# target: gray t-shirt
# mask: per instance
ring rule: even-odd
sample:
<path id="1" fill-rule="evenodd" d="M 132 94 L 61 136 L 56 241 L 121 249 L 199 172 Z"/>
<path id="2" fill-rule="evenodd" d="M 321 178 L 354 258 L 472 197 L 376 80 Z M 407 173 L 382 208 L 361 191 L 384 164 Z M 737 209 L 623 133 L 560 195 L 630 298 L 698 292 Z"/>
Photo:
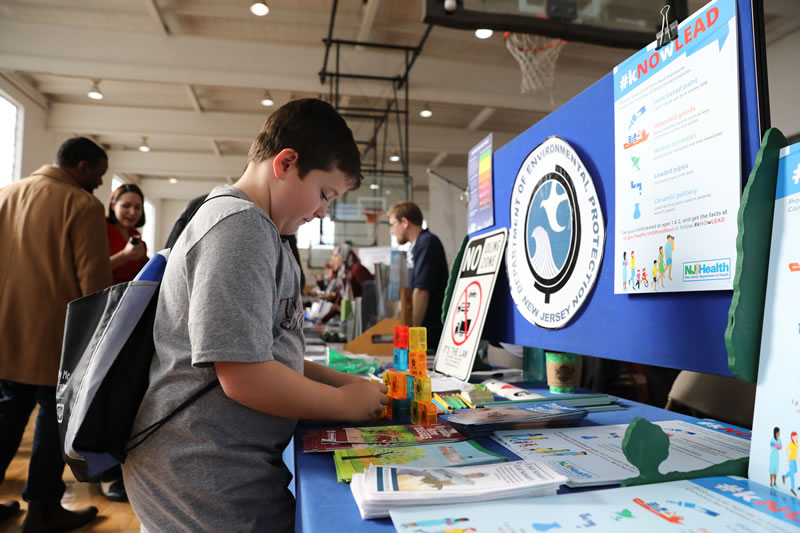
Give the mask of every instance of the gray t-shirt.
<path id="1" fill-rule="evenodd" d="M 277 360 L 302 374 L 304 346 L 298 265 L 268 215 L 239 190 L 228 186 L 215 189 L 208 198 L 222 194 L 238 195 L 208 200 L 196 213 L 170 254 L 160 291 L 154 329 L 156 351 L 150 370 L 150 385 L 135 419 L 134 433 L 165 416 L 194 393 L 216 378 L 213 361 L 252 363 Z M 218 386 L 167 422 L 143 444 L 131 452 L 123 467 L 126 490 L 144 531 L 193 532 L 292 531 L 294 520 L 294 500 L 287 487 L 291 476 L 280 456 L 295 430 L 296 420 L 271 416 L 250 409 L 228 398 Z"/>

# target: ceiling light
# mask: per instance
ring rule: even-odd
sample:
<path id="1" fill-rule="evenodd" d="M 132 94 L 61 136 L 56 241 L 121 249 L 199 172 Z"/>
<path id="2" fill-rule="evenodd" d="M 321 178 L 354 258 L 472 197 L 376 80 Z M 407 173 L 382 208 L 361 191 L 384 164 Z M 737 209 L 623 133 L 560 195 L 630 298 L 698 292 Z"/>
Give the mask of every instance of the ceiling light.
<path id="1" fill-rule="evenodd" d="M 95 100 L 102 100 L 104 96 L 99 87 L 99 80 L 93 80 L 92 84 L 87 94 L 88 97 Z"/>
<path id="2" fill-rule="evenodd" d="M 269 92 L 270 91 L 265 91 L 264 95 L 260 101 L 261 105 L 265 107 L 269 107 L 274 105 L 274 101 L 271 96 Z"/>
<path id="3" fill-rule="evenodd" d="M 419 113 L 420 116 L 424 118 L 428 118 L 432 116 L 433 113 L 428 104 L 426 103 L 423 108 Z"/>
<path id="4" fill-rule="evenodd" d="M 380 185 L 376 183 L 372 183 L 371 185 L 370 183 L 370 189 L 373 190 L 378 190 L 380 187 Z"/>
<path id="5" fill-rule="evenodd" d="M 174 177 L 170 177 L 168 181 L 171 184 L 177 184 L 178 182 L 178 180 Z"/>
<path id="6" fill-rule="evenodd" d="M 138 150 L 141 152 L 150 152 L 151 148 L 149 146 L 147 142 L 147 137 L 143 135 L 140 146 L 139 145 Z"/>
<path id="7" fill-rule="evenodd" d="M 250 10 L 252 14 L 260 17 L 265 16 L 270 12 L 269 7 L 263 2 L 256 2 L 250 5 Z"/>
<path id="8" fill-rule="evenodd" d="M 476 38 L 481 39 L 486 39 L 490 38 L 493 34 L 493 30 L 489 29 L 481 28 L 480 29 L 476 29 L 474 33 Z"/>
<path id="9" fill-rule="evenodd" d="M 389 160 L 392 162 L 399 162 L 400 160 L 400 156 L 397 152 L 393 152 L 389 157 Z"/>

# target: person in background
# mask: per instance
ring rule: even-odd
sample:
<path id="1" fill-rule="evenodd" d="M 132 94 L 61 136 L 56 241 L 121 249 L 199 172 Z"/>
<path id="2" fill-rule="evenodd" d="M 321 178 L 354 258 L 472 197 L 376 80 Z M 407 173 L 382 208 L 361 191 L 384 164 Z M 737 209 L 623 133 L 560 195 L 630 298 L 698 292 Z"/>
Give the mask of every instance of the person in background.
<path id="1" fill-rule="evenodd" d="M 333 250 L 329 264 L 331 269 L 336 274 L 335 294 L 336 294 L 331 311 L 324 316 L 320 322 L 324 324 L 340 312 L 340 305 L 343 298 L 356 298 L 362 295 L 364 281 L 374 280 L 374 276 L 361 264 L 360 260 L 349 243 L 343 243 L 336 246 Z"/>
<path id="2" fill-rule="evenodd" d="M 106 215 L 106 221 L 113 279 L 114 284 L 133 280 L 141 269 L 148 261 L 146 244 L 141 240 L 141 235 L 137 229 L 145 224 L 145 216 L 143 207 L 144 197 L 140 188 L 134 184 L 124 184 L 117 188 L 111 195 Z"/>
<path id="3" fill-rule="evenodd" d="M 412 290 L 412 326 L 423 326 L 427 328 L 428 349 L 435 349 L 438 345 L 443 326 L 441 320 L 443 302 L 449 274 L 447 261 L 444 249 L 438 237 L 426 229 L 422 228 L 423 217 L 420 208 L 412 202 L 400 202 L 391 207 L 388 212 L 390 230 L 400 245 L 411 243 L 407 259 L 409 270 L 409 286 Z"/>
<path id="4" fill-rule="evenodd" d="M 60 501 L 67 487 L 62 479 L 65 464 L 61 452 L 55 397 L 67 305 L 70 301 L 108 287 L 112 280 L 102 203 L 91 193 L 101 184 L 109 163 L 105 151 L 88 138 L 74 137 L 63 143 L 58 150 L 55 164 L 42 166 L 29 177 L 8 185 L 0 190 L 0 346 L 0 483 L 17 451 L 30 415 L 38 402 L 39 407 L 27 480 L 21 495 L 29 504 L 22 531 L 65 531 L 80 527 L 94 519 L 98 509 L 93 507 L 72 511 L 63 508 Z M 19 511 L 19 502 L 0 503 L 0 521 Z"/>
<path id="5" fill-rule="evenodd" d="M 134 184 L 125 184 L 112 191 L 106 213 L 106 222 L 113 282 L 115 284 L 133 280 L 140 270 L 147 262 L 146 247 L 137 228 L 145 224 L 144 206 L 144 197 L 140 188 Z M 127 501 L 120 467 L 116 466 L 108 470 L 101 475 L 99 486 L 100 493 L 111 501 Z"/>
<path id="6" fill-rule="evenodd" d="M 159 291 L 153 336 L 155 345 L 148 386 L 134 423 L 134 434 L 159 420 L 181 403 L 210 384 L 220 383 L 165 423 L 152 436 L 131 452 L 122 466 L 128 497 L 144 531 L 218 532 L 265 531 L 280 533 L 294 531 L 295 501 L 288 487 L 292 475 L 280 456 L 294 434 L 297 419 L 359 422 L 374 419 L 389 401 L 384 385 L 304 360 L 303 311 L 298 274 L 289 246 L 280 236 L 294 234 L 303 222 L 324 217 L 330 201 L 361 184 L 360 156 L 350 129 L 331 105 L 315 98 L 293 101 L 272 112 L 251 147 L 246 170 L 233 186 L 216 187 L 191 219 L 171 251 Z"/>

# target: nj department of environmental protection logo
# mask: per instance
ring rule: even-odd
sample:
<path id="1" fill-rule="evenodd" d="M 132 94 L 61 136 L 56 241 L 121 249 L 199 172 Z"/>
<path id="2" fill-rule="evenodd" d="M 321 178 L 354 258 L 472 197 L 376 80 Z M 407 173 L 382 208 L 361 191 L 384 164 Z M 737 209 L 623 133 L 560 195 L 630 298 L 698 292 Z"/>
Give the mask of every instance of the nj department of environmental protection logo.
<path id="1" fill-rule="evenodd" d="M 573 148 L 563 139 L 551 137 L 528 154 L 517 175 L 511 197 L 509 243 L 506 260 L 512 295 L 518 310 L 531 323 L 547 328 L 560 328 L 567 324 L 584 302 L 596 279 L 603 253 L 605 238 L 604 221 L 592 180 Z"/>

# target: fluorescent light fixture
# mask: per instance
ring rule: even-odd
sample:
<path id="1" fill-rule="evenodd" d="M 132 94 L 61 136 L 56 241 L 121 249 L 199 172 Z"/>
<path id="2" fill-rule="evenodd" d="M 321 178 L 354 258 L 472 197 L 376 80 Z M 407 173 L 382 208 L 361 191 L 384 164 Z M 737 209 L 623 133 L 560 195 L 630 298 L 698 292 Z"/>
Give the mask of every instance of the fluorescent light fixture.
<path id="1" fill-rule="evenodd" d="M 90 88 L 87 94 L 88 97 L 94 100 L 103 100 L 104 96 L 99 87 L 99 80 L 93 80 Z"/>
<path id="2" fill-rule="evenodd" d="M 261 105 L 265 107 L 269 107 L 274 105 L 274 101 L 271 96 L 269 92 L 270 91 L 265 91 L 264 95 L 260 101 Z"/>
<path id="3" fill-rule="evenodd" d="M 145 153 L 150 152 L 151 148 L 149 146 L 147 142 L 147 137 L 143 135 L 140 146 L 138 148 L 139 151 Z"/>
<path id="4" fill-rule="evenodd" d="M 476 38 L 481 39 L 486 39 L 490 38 L 493 34 L 493 30 L 489 29 L 481 28 L 480 29 L 476 29 L 474 33 Z"/>
<path id="5" fill-rule="evenodd" d="M 428 118 L 432 116 L 433 114 L 432 110 L 428 107 L 430 106 L 426 102 L 423 108 L 419 113 L 420 116 L 424 118 Z"/>
<path id="6" fill-rule="evenodd" d="M 249 8 L 252 14 L 261 17 L 266 16 L 270 10 L 266 3 L 262 2 L 256 2 L 251 4 Z"/>
<path id="7" fill-rule="evenodd" d="M 168 181 L 171 184 L 177 184 L 178 182 L 178 180 L 174 177 L 170 177 Z"/>
<path id="8" fill-rule="evenodd" d="M 392 162 L 398 162 L 400 161 L 400 157 L 398 153 L 397 152 L 393 152 L 389 157 L 389 160 Z"/>

